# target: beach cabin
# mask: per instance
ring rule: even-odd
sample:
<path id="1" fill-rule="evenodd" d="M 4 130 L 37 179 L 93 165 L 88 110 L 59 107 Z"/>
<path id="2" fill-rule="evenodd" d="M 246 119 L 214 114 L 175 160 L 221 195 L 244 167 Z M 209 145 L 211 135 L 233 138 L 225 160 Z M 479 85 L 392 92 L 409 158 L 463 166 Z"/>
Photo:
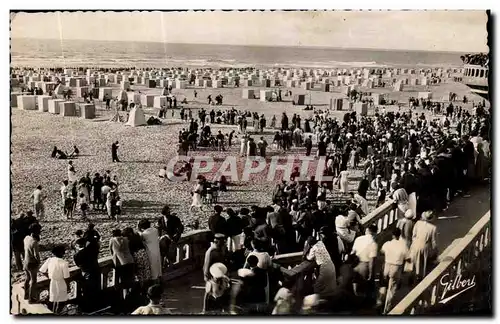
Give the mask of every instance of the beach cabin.
<path id="1" fill-rule="evenodd" d="M 366 116 L 368 113 L 368 104 L 366 103 L 358 102 L 354 104 L 354 108 L 357 115 L 360 116 Z"/>
<path id="2" fill-rule="evenodd" d="M 342 111 L 343 107 L 343 99 L 341 98 L 330 98 L 330 110 L 332 110 L 332 109 L 336 111 Z"/>
<path id="3" fill-rule="evenodd" d="M 242 89 L 242 98 L 245 99 L 255 99 L 255 90 L 253 89 Z"/>
<path id="4" fill-rule="evenodd" d="M 271 80 L 267 79 L 262 79 L 261 82 L 261 86 L 264 87 L 271 87 Z"/>
<path id="5" fill-rule="evenodd" d="M 175 88 L 178 89 L 185 89 L 186 87 L 187 82 L 186 81 L 177 79 L 175 82 Z"/>
<path id="6" fill-rule="evenodd" d="M 306 95 L 304 94 L 296 94 L 295 96 L 294 94 L 293 101 L 294 105 L 305 105 L 305 99 Z"/>
<path id="7" fill-rule="evenodd" d="M 120 88 L 121 90 L 125 90 L 126 91 L 130 89 L 130 82 L 128 81 L 124 81 L 126 80 L 120 82 Z"/>
<path id="8" fill-rule="evenodd" d="M 42 95 L 37 97 L 38 103 L 38 110 L 41 112 L 48 112 L 48 103 L 51 98 L 51 96 L 46 95 Z"/>
<path id="9" fill-rule="evenodd" d="M 72 117 L 77 116 L 76 107 L 76 103 L 71 101 L 65 101 L 67 102 L 62 102 L 60 105 L 60 114 L 63 116 Z"/>
<path id="10" fill-rule="evenodd" d="M 50 99 L 48 102 L 48 112 L 52 114 L 60 114 L 60 104 L 61 104 L 67 100 L 61 99 Z"/>
<path id="11" fill-rule="evenodd" d="M 330 92 L 330 84 L 328 83 L 324 83 L 320 85 L 321 87 L 321 91 L 324 92 Z"/>
<path id="12" fill-rule="evenodd" d="M 223 84 L 222 80 L 212 80 L 212 88 L 222 88 L 222 84 Z"/>
<path id="13" fill-rule="evenodd" d="M 156 85 L 156 80 L 151 80 L 151 78 L 148 82 L 148 88 L 156 88 L 157 84 Z"/>
<path id="14" fill-rule="evenodd" d="M 22 109 L 23 110 L 36 110 L 36 96 L 34 95 L 21 95 L 17 97 L 17 102 L 18 108 Z"/>
<path id="15" fill-rule="evenodd" d="M 403 88 L 404 86 L 401 80 L 399 81 L 398 81 L 394 84 L 393 89 L 396 92 L 403 91 Z"/>
<path id="16" fill-rule="evenodd" d="M 75 92 L 76 92 L 76 97 L 80 98 L 84 97 L 85 94 L 88 94 L 88 87 L 77 87 Z"/>
<path id="17" fill-rule="evenodd" d="M 142 95 L 141 96 L 141 104 L 146 107 L 153 107 L 154 105 L 154 98 L 155 96 L 151 94 L 144 94 Z"/>
<path id="18" fill-rule="evenodd" d="M 22 95 L 22 93 L 20 92 L 12 92 L 11 95 L 11 107 L 18 107 L 18 96 Z"/>
<path id="19" fill-rule="evenodd" d="M 371 96 L 374 104 L 377 105 L 381 105 L 384 100 L 384 95 L 382 94 L 377 93 L 373 93 Z"/>
<path id="20" fill-rule="evenodd" d="M 80 113 L 80 117 L 84 119 L 94 119 L 95 117 L 95 108 L 94 104 L 86 103 L 80 103 L 79 105 Z"/>
<path id="21" fill-rule="evenodd" d="M 311 90 L 311 82 L 304 82 L 301 84 L 301 88 L 304 90 Z"/>
<path id="22" fill-rule="evenodd" d="M 273 91 L 269 90 L 260 90 L 260 101 L 264 102 L 266 101 L 270 101 L 272 99 L 272 95 Z"/>
<path id="23" fill-rule="evenodd" d="M 153 107 L 156 108 L 160 108 L 164 106 L 166 106 L 167 100 L 167 96 L 155 96 L 154 99 L 154 103 Z"/>
<path id="24" fill-rule="evenodd" d="M 432 93 L 430 92 L 418 92 L 417 98 L 419 99 L 423 99 L 427 100 L 432 99 Z"/>
<path id="25" fill-rule="evenodd" d="M 205 88 L 212 87 L 212 80 L 204 80 L 204 86 Z"/>
<path id="26" fill-rule="evenodd" d="M 83 87 L 87 85 L 87 82 L 85 78 L 79 78 L 77 79 L 76 80 L 76 87 Z"/>
<path id="27" fill-rule="evenodd" d="M 140 98 L 140 94 L 133 92 L 127 92 L 128 100 L 128 104 L 133 103 L 137 104 L 140 103 L 141 99 Z"/>
<path id="28" fill-rule="evenodd" d="M 110 99 L 112 96 L 112 88 L 99 88 L 99 94 L 98 96 L 99 100 L 103 101 L 106 94 Z"/>

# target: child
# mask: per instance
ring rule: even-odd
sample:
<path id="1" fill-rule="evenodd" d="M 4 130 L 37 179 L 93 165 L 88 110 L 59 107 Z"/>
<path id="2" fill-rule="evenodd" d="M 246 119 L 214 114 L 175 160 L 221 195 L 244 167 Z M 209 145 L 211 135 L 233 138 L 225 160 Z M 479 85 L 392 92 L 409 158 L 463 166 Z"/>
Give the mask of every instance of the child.
<path id="1" fill-rule="evenodd" d="M 50 279 L 49 292 L 49 300 L 53 312 L 58 313 L 63 309 L 64 305 L 69 299 L 67 282 L 69 278 L 69 263 L 63 259 L 65 252 L 65 248 L 61 244 L 52 249 L 52 254 L 55 256 L 50 258 L 40 267 L 40 272 L 46 275 Z"/>
<path id="2" fill-rule="evenodd" d="M 87 219 L 86 215 L 88 208 L 88 206 L 87 199 L 83 193 L 82 192 L 79 196 L 79 200 L 80 208 L 82 214 L 82 218 L 85 220 Z"/>

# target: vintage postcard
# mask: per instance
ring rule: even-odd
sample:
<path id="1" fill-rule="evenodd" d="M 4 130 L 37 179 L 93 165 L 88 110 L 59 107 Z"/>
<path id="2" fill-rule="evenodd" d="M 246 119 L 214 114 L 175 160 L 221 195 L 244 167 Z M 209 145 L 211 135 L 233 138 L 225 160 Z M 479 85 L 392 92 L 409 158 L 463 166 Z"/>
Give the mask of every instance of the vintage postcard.
<path id="1" fill-rule="evenodd" d="M 491 74 L 487 11 L 183 11 L 10 11 L 11 204 L 11 315 L 261 315 L 338 315 L 375 316 L 398 315 L 492 315 L 491 200 L 492 158 L 492 119 L 489 88 Z"/>

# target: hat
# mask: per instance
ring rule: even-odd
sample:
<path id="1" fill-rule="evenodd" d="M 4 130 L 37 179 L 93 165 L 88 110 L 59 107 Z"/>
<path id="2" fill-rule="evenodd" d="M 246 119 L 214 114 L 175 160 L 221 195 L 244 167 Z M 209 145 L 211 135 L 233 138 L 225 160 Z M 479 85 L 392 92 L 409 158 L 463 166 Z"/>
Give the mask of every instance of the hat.
<path id="1" fill-rule="evenodd" d="M 225 235 L 221 233 L 216 233 L 214 236 L 215 239 L 225 239 Z"/>
<path id="2" fill-rule="evenodd" d="M 252 270 L 243 268 L 237 271 L 238 276 L 242 278 L 244 278 L 254 276 L 254 272 Z"/>
<path id="3" fill-rule="evenodd" d="M 227 267 L 222 263 L 215 263 L 210 267 L 209 271 L 212 277 L 216 279 L 224 277 L 227 273 Z"/>
<path id="4" fill-rule="evenodd" d="M 214 210 L 217 212 L 219 212 L 219 213 L 223 211 L 223 207 L 219 205 L 215 205 L 217 206 L 214 206 Z"/>
<path id="5" fill-rule="evenodd" d="M 415 215 L 412 209 L 408 209 L 408 211 L 407 209 L 404 215 L 405 218 L 410 219 L 414 219 L 415 217 Z"/>
<path id="6" fill-rule="evenodd" d="M 379 174 L 375 177 L 380 178 L 381 178 L 383 177 Z"/>
<path id="7" fill-rule="evenodd" d="M 434 212 L 432 211 L 426 211 L 422 213 L 422 219 L 427 220 L 425 221 L 429 221 L 432 220 L 434 216 Z"/>

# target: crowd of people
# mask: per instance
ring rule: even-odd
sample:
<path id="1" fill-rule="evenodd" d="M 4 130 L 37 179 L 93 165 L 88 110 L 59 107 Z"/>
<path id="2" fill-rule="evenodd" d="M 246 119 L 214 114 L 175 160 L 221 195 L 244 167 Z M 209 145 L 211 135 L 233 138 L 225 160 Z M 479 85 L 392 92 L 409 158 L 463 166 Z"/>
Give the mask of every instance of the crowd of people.
<path id="1" fill-rule="evenodd" d="M 362 305 L 379 306 L 382 312 L 388 312 L 393 305 L 393 297 L 401 282 L 403 272 L 411 273 L 417 283 L 430 270 L 437 255 L 435 213 L 446 209 L 455 196 L 467 196 L 471 185 L 490 177 L 491 115 L 482 107 L 473 114 L 460 111 L 451 105 L 454 128 L 448 123 L 432 121 L 411 111 L 378 113 L 371 117 L 357 116 L 355 112 L 347 112 L 342 120 L 331 118 L 327 112 L 315 111 L 313 118 L 303 120 L 296 114 L 289 120 L 284 112 L 277 128 L 275 116 L 269 126 L 278 129 L 273 140 L 273 149 L 286 151 L 293 146 L 310 156 L 316 142 L 316 156 L 328 159 L 323 173 L 334 177 L 334 181 L 300 180 L 298 169 L 277 185 L 268 205 L 224 209 L 213 199 L 214 213 L 206 224 L 212 235 L 212 242 L 205 255 L 203 273 L 206 283 L 204 313 L 264 314 L 327 313 L 353 310 Z M 116 283 L 119 299 L 133 305 L 147 296 L 151 304 L 136 309 L 135 314 L 160 314 L 161 279 L 162 269 L 175 261 L 175 247 L 185 229 L 182 221 L 165 205 L 154 227 L 149 220 L 142 220 L 135 231 L 131 228 L 113 228 L 109 248 L 117 278 Z M 13 249 L 17 267 L 25 271 L 26 299 L 37 303 L 36 278 L 38 272 L 47 273 L 51 280 L 49 301 L 57 313 L 68 299 L 66 282 L 69 278 L 68 262 L 64 258 L 65 250 L 58 245 L 52 250 L 53 256 L 41 264 L 38 246 L 41 234 L 39 220 L 43 220 L 43 190 L 40 185 L 33 194 L 35 214 L 28 212 L 13 220 Z M 266 157 L 267 142 L 262 138 L 258 144 L 247 133 L 247 117 L 251 117 L 257 133 L 267 127 L 265 116 L 233 109 L 219 112 L 200 110 L 196 121 L 191 115 L 188 128 L 179 133 L 179 154 L 184 155 L 200 146 L 211 146 L 222 151 L 231 146 L 235 132 L 213 135 L 207 121 L 215 124 L 217 119 L 231 125 L 238 125 L 241 138 L 241 155 Z M 71 219 L 78 201 L 83 219 L 90 204 L 96 210 L 105 208 L 109 217 L 116 219 L 120 213 L 117 177 L 107 172 L 102 176 L 96 174 L 92 180 L 89 173 L 78 181 L 73 161 L 68 162 L 68 178 L 61 189 L 65 217 Z M 93 302 L 99 300 L 100 276 L 98 263 L 100 236 L 92 225 L 76 239 L 74 262 L 81 270 L 81 304 L 88 308 L 96 307 Z M 391 197 L 398 211 L 398 221 L 391 240 L 379 247 L 375 239 L 378 228 L 361 220 L 369 214 L 367 195 L 370 190 L 376 194 L 378 207 Z M 291 270 L 280 266 L 274 259 L 278 254 L 303 252 L 303 262 Z M 363 176 L 355 191 L 349 191 L 349 168 L 362 168 Z M 193 205 L 198 205 L 210 182 L 200 177 L 193 193 Z M 332 196 L 334 187 L 338 187 L 340 193 Z M 115 146 L 112 161 L 118 160 Z M 374 280 L 377 275 L 381 279 L 377 287 Z M 55 157 L 61 152 L 55 147 Z M 191 169 L 185 165 L 185 174 Z M 377 262 L 384 264 L 379 270 Z"/>

